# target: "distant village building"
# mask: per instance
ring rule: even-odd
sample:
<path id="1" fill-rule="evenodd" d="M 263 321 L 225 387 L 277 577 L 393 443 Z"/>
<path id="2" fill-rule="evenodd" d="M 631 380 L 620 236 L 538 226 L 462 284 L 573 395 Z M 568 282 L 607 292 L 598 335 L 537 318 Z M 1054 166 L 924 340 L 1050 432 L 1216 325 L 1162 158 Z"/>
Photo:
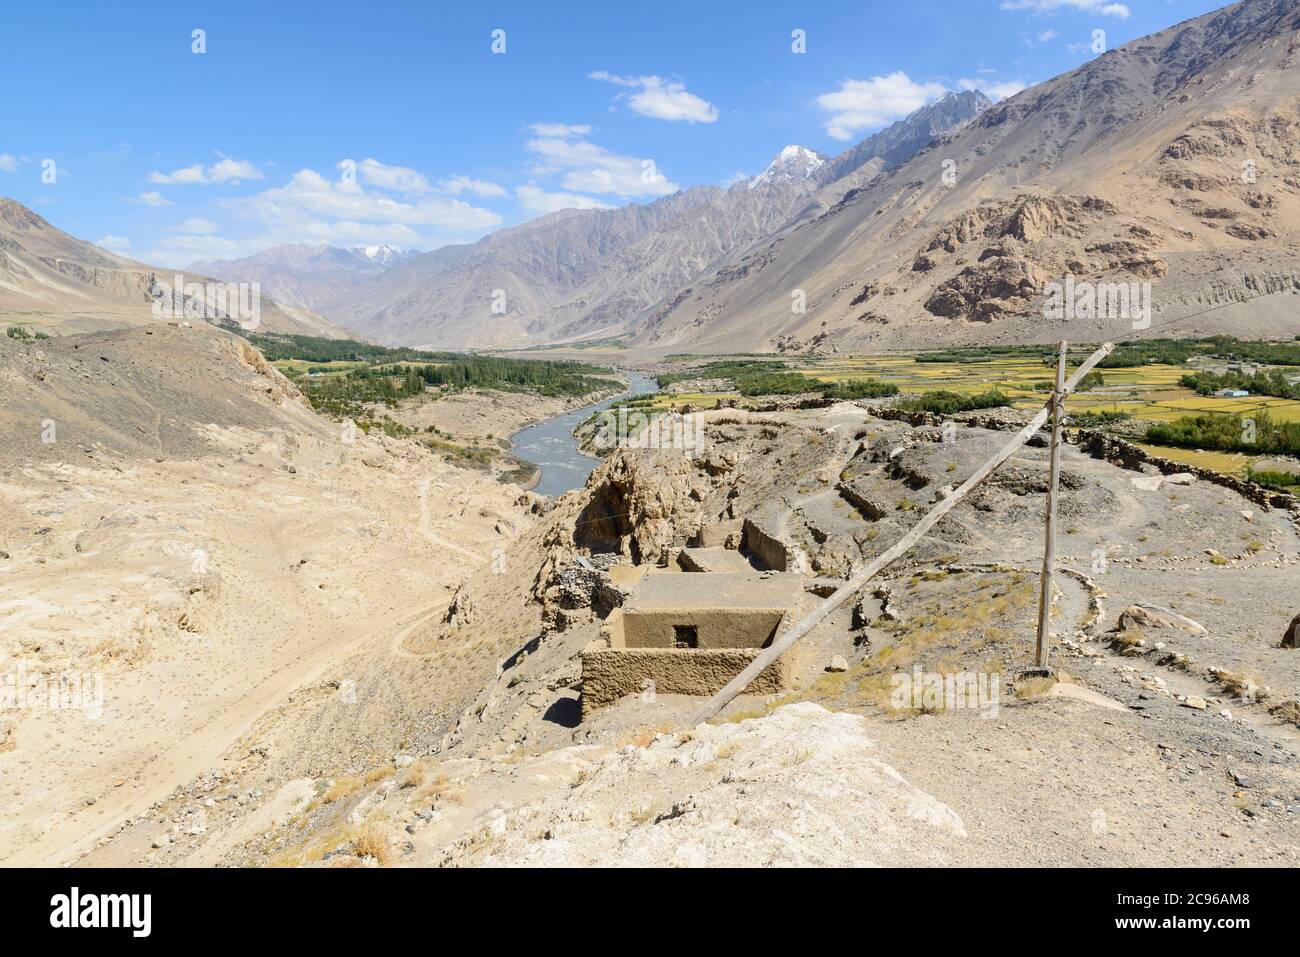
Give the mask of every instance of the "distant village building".
<path id="1" fill-rule="evenodd" d="M 1249 390 L 1225 388 L 1216 392 L 1215 396 L 1220 397 L 1237 398 L 1248 397 L 1250 394 Z"/>

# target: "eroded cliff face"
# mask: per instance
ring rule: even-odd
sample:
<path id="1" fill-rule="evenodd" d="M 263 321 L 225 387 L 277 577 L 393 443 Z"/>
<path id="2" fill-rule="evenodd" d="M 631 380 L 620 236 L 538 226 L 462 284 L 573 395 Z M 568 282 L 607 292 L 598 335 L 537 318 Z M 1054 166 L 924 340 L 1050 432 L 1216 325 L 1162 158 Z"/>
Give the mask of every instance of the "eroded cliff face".
<path id="1" fill-rule="evenodd" d="M 589 502 L 579 514 L 573 537 L 576 545 L 594 552 L 615 552 L 639 563 L 657 563 L 673 545 L 682 546 L 701 522 L 701 501 L 712 488 L 702 464 L 680 449 L 652 450 L 617 450 L 588 482 Z"/>

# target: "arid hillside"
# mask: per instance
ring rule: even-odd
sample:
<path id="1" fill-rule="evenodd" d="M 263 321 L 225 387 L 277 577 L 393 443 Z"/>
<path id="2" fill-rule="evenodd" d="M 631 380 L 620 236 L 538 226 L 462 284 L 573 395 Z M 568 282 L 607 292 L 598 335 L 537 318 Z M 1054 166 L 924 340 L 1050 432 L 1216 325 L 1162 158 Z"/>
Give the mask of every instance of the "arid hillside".
<path id="1" fill-rule="evenodd" d="M 1012 342 L 1226 332 L 1241 336 L 1296 335 L 1300 288 L 1300 101 L 1294 80 L 1300 61 L 1300 4 L 1293 0 L 1247 0 L 1100 55 L 1082 67 L 1007 99 L 913 158 L 843 195 L 830 195 L 761 245 L 724 264 L 638 319 L 637 347 L 671 351 L 862 349 L 946 344 Z M 1078 282 L 1150 282 L 1149 316 L 1043 318 L 1045 287 L 1071 276 Z"/>
<path id="2" fill-rule="evenodd" d="M 800 213 L 820 186 L 839 194 L 913 155 L 937 134 L 956 128 L 992 104 L 981 93 L 967 92 L 947 96 L 829 159 L 797 145 L 786 146 L 761 173 L 725 188 L 700 186 L 645 204 L 633 204 L 617 209 L 563 210 L 490 235 L 472 246 L 450 246 L 412 257 L 332 300 L 327 315 L 381 341 L 414 345 L 513 347 L 535 343 L 603 338 L 629 334 L 646 308 L 671 299 L 715 266 L 762 242 Z"/>
<path id="3" fill-rule="evenodd" d="M 481 472 L 458 467 L 413 441 L 366 435 L 320 418 L 248 342 L 208 325 L 154 325 L 24 343 L 0 337 L 0 636 L 0 673 L 11 696 L 22 681 L 28 697 L 6 699 L 0 717 L 0 775 L 6 783 L 0 854 L 6 863 L 53 863 L 75 859 L 183 783 L 223 765 L 223 756 L 264 716 L 320 696 L 377 703 L 377 717 L 348 726 L 345 745 L 319 727 L 307 735 L 333 768 L 369 747 L 394 748 L 438 701 L 455 700 L 459 682 L 413 672 L 380 695 L 356 673 L 338 676 L 332 669 L 352 655 L 386 663 L 406 631 L 444 608 L 452 587 L 531 522 L 514 489 Z M 404 689 L 424 697 L 420 706 L 402 707 Z"/>
<path id="4" fill-rule="evenodd" d="M 369 643 L 317 673 L 175 790 L 74 856 L 85 864 L 360 866 L 416 865 L 987 864 L 1295 864 L 1300 658 L 1284 643 L 1300 546 L 1293 500 L 1254 501 L 1212 481 L 1108 460 L 1073 444 L 1063 454 L 1059 588 L 1053 612 L 1055 683 L 1012 681 L 1032 651 L 1046 450 L 1026 447 L 915 550 L 791 651 L 789 686 L 776 694 L 742 695 L 712 724 L 689 726 L 698 697 L 645 688 L 596 709 L 586 700 L 586 655 L 645 580 L 656 578 L 689 591 L 713 569 L 746 570 L 760 582 L 796 583 L 812 602 L 893 542 L 1008 438 L 1002 423 L 969 415 L 952 432 L 881 418 L 853 402 L 800 409 L 787 402 L 764 411 L 718 409 L 685 417 L 693 448 L 621 448 L 580 489 L 550 503 L 533 499 L 491 560 L 465 563 L 460 587 L 428 594 L 428 611 L 384 642 Z M 917 706 L 891 698 L 892 676 L 911 672 L 999 675 L 1001 693 L 978 706 Z M 785 572 L 766 566 L 785 555 Z"/>
<path id="5" fill-rule="evenodd" d="M 62 232 L 33 211 L 11 199 L 0 197 L 0 324 L 25 326 L 32 332 L 59 333 L 86 332 L 157 321 L 152 307 L 174 282 L 177 270 L 161 269 L 130 260 Z M 258 320 L 263 330 L 343 338 L 341 327 L 309 311 L 276 304 L 269 295 L 261 296 Z M 228 304 L 205 319 L 242 319 Z M 185 274 L 186 283 L 208 282 L 205 275 Z"/>

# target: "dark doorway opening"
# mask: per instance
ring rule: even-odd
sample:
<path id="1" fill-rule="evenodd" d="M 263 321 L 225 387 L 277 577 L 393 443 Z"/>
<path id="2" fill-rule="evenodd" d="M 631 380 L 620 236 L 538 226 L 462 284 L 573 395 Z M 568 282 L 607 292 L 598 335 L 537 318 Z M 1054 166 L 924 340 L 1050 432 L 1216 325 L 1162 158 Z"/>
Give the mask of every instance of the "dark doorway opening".
<path id="1" fill-rule="evenodd" d="M 693 625 L 674 625 L 674 647 L 678 649 L 691 649 L 698 648 L 698 633 L 697 626 Z"/>

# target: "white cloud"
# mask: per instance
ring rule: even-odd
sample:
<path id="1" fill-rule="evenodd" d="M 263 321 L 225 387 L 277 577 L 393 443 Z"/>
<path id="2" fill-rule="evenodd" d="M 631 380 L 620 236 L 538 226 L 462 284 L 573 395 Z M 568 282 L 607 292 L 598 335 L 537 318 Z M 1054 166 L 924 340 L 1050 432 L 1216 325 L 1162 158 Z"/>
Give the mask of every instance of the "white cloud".
<path id="1" fill-rule="evenodd" d="M 164 238 L 152 249 L 142 255 L 142 260 L 152 264 L 173 269 L 187 269 L 190 264 L 200 260 L 235 259 L 258 252 L 276 243 L 260 236 L 238 241 L 212 235 L 179 235 Z"/>
<path id="2" fill-rule="evenodd" d="M 1037 34 L 1035 38 L 1037 42 L 1042 43 L 1050 42 L 1052 40 L 1060 36 L 1059 32 L 1053 29 L 1048 29 Z"/>
<path id="3" fill-rule="evenodd" d="M 129 239 L 119 236 L 108 234 L 95 241 L 95 245 L 108 250 L 119 252 L 123 252 L 129 250 L 132 245 Z"/>
<path id="4" fill-rule="evenodd" d="M 433 194 L 416 198 L 390 196 L 355 182 L 328 179 L 315 170 L 303 169 L 293 174 L 288 183 L 248 196 L 222 200 L 217 204 L 237 219 L 257 224 L 251 234 L 231 236 L 207 219 L 192 217 L 175 228 L 174 234 L 163 236 L 142 259 L 169 268 L 183 268 L 198 260 L 240 258 L 276 245 L 303 243 L 341 246 L 386 244 L 401 248 L 428 249 L 449 242 L 475 238 L 502 222 L 502 216 L 459 199 Z M 369 169 L 376 179 L 385 183 L 412 186 L 415 182 L 376 161 Z"/>
<path id="5" fill-rule="evenodd" d="M 156 171 L 150 173 L 148 179 L 152 182 L 166 184 L 201 184 L 207 182 L 202 164 L 196 164 L 192 166 L 176 170 L 170 173 L 164 173 Z"/>
<path id="6" fill-rule="evenodd" d="M 210 220 L 199 217 L 193 217 L 185 220 L 176 226 L 170 227 L 170 231 L 181 233 L 207 235 L 214 234 L 219 231 L 218 225 Z"/>
<path id="7" fill-rule="evenodd" d="M 146 191 L 139 193 L 135 198 L 127 198 L 125 201 L 130 203 L 152 207 L 162 207 L 173 205 L 172 201 L 165 198 L 157 191 Z"/>
<path id="8" fill-rule="evenodd" d="M 1125 4 L 1113 2 L 1109 0 L 1002 0 L 1001 8 L 1005 10 L 1026 10 L 1038 13 L 1052 13 L 1061 10 L 1070 10 L 1124 19 L 1130 16 L 1131 11 Z"/>
<path id="9" fill-rule="evenodd" d="M 684 84 L 655 76 L 623 77 L 604 71 L 595 71 L 588 74 L 588 78 L 612 83 L 636 91 L 618 95 L 620 99 L 625 99 L 633 111 L 643 116 L 670 121 L 683 121 L 691 123 L 714 123 L 720 114 L 717 108 L 706 100 L 687 91 Z"/>
<path id="10" fill-rule="evenodd" d="M 570 193 L 556 192 L 549 192 L 535 185 L 517 186 L 516 193 L 517 199 L 524 208 L 538 213 L 549 213 L 564 209 L 607 209 L 613 207 L 594 198 Z"/>
<path id="11" fill-rule="evenodd" d="M 362 182 L 380 189 L 401 193 L 407 196 L 417 196 L 433 192 L 434 188 L 425 175 L 411 168 L 384 164 L 372 158 L 367 158 L 359 163 L 349 160 L 341 161 L 337 168 L 344 169 L 350 164 L 355 166 Z M 457 175 L 438 182 L 436 191 L 452 195 L 467 193 L 482 197 L 503 197 L 509 195 L 505 188 L 495 183 L 462 175 Z M 584 127 L 570 127 L 556 126 L 560 130 L 587 129 Z"/>
<path id="12" fill-rule="evenodd" d="M 536 123 L 531 125 L 530 130 L 534 135 L 542 137 L 555 137 L 584 136 L 590 134 L 592 128 L 588 125 L 579 125 L 544 123 Z"/>
<path id="13" fill-rule="evenodd" d="M 285 226 L 237 239 L 208 234 L 189 234 L 166 236 L 155 247 L 141 256 L 144 261 L 168 268 L 183 269 L 197 261 L 241 258 L 275 246 L 290 243 L 329 244 L 339 247 L 386 244 L 406 248 L 427 248 L 432 245 L 428 239 L 409 227 L 389 224 L 360 224 L 353 222 L 304 221 L 290 228 Z"/>
<path id="14" fill-rule="evenodd" d="M 565 136 L 540 135 L 528 141 L 525 147 L 538 158 L 534 171 L 539 176 L 558 175 L 564 189 L 582 193 L 608 194 L 626 198 L 667 195 L 677 191 L 680 186 L 664 177 L 653 160 L 614 153 L 587 140 L 575 133 Z"/>
<path id="15" fill-rule="evenodd" d="M 819 107 L 833 115 L 825 122 L 828 135 L 839 140 L 849 140 L 862 131 L 882 126 L 902 118 L 928 103 L 944 95 L 946 91 L 941 83 L 917 83 L 911 80 L 905 72 L 897 71 L 884 76 L 876 76 L 866 80 L 847 80 L 842 82 L 839 90 L 818 96 L 815 101 Z"/>
<path id="16" fill-rule="evenodd" d="M 500 197 L 508 195 L 507 190 L 498 184 L 491 182 L 458 175 L 438 182 L 439 187 L 443 192 L 455 195 L 466 192 L 482 197 Z"/>
<path id="17" fill-rule="evenodd" d="M 209 182 L 216 183 L 228 181 L 238 182 L 242 180 L 261 179 L 263 174 L 251 162 L 224 158 L 217 163 L 209 167 L 207 173 Z"/>
<path id="18" fill-rule="evenodd" d="M 270 224 L 292 220 L 306 213 L 333 219 L 437 227 L 456 232 L 473 232 L 500 224 L 501 216 L 489 210 L 475 207 L 461 200 L 432 196 L 414 201 L 403 201 L 365 190 L 360 184 L 328 180 L 314 170 L 304 169 L 295 173 L 287 185 L 266 190 L 254 196 L 228 202 L 231 207 Z"/>
<path id="19" fill-rule="evenodd" d="M 357 165 L 362 180 L 366 183 L 382 189 L 399 192 L 410 195 L 415 195 L 429 192 L 431 188 L 427 178 L 417 171 L 406 167 L 385 165 L 372 158 L 367 158 Z M 344 161 L 338 165 L 341 169 L 349 161 Z"/>
<path id="20" fill-rule="evenodd" d="M 189 185 L 196 184 L 204 185 L 229 182 L 237 185 L 242 180 L 263 179 L 263 174 L 251 162 L 223 157 L 216 163 L 205 167 L 200 163 L 165 173 L 157 171 L 151 172 L 148 177 L 150 182 L 162 184 Z"/>
<path id="21" fill-rule="evenodd" d="M 1013 96 L 1026 88 L 1029 84 L 1019 81 L 1009 80 L 1005 81 L 979 80 L 965 78 L 958 80 L 958 86 L 963 90 L 969 91 L 978 89 L 983 92 L 995 102 Z"/>
<path id="22" fill-rule="evenodd" d="M 5 153 L 0 153 L 0 171 L 9 172 L 16 171 L 18 164 L 17 158 L 11 154 Z"/>

